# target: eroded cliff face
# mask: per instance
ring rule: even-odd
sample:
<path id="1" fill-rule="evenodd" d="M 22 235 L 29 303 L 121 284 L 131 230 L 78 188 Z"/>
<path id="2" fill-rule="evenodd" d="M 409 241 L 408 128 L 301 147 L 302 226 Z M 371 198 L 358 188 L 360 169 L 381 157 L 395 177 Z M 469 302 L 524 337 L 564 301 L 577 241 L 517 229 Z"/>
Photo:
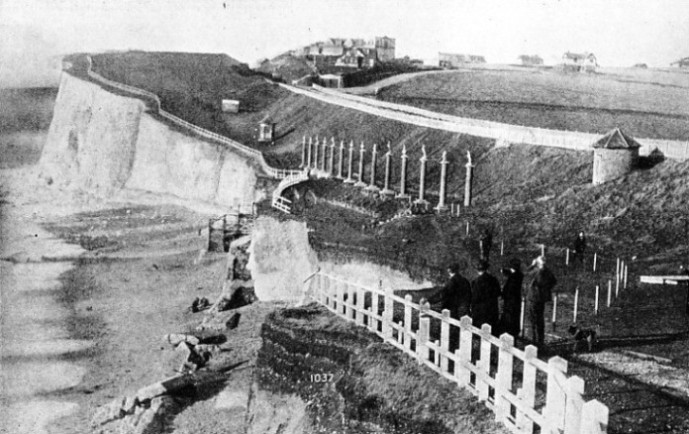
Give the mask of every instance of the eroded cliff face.
<path id="1" fill-rule="evenodd" d="M 284 301 L 294 304 L 304 301 L 304 293 L 309 290 L 311 281 L 306 281 L 313 273 L 319 270 L 365 287 L 403 289 L 417 289 L 431 287 L 433 283 L 424 280 L 418 281 L 411 278 L 406 274 L 387 266 L 376 264 L 353 258 L 338 260 L 319 260 L 317 252 L 313 250 L 309 242 L 309 229 L 306 223 L 292 220 L 281 221 L 273 217 L 261 216 L 256 219 L 252 232 L 249 265 L 254 282 L 256 295 L 261 301 Z"/>
<path id="2" fill-rule="evenodd" d="M 47 140 L 40 162 L 41 177 L 56 185 L 87 189 L 92 192 L 108 193 L 121 188 L 139 189 L 157 193 L 173 194 L 182 198 L 231 205 L 237 201 L 241 203 L 252 203 L 265 197 L 266 193 L 258 184 L 257 172 L 247 158 L 223 146 L 203 140 L 165 123 L 147 112 L 145 103 L 141 100 L 113 94 L 97 85 L 63 73 L 61 83 Z"/>

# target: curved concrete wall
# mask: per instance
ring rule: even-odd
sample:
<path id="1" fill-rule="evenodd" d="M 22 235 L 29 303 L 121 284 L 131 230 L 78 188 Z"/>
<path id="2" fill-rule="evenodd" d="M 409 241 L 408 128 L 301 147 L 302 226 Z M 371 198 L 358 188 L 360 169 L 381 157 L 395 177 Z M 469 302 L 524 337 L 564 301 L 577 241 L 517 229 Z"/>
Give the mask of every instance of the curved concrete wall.
<path id="1" fill-rule="evenodd" d="M 245 156 L 226 147 L 185 134 L 151 116 L 140 99 L 115 95 L 94 84 L 63 73 L 61 83 L 47 140 L 40 162 L 41 176 L 60 185 L 107 192 L 123 187 L 176 195 L 183 198 L 228 205 L 254 202 L 265 198 L 266 192 L 257 187 L 256 165 Z"/>

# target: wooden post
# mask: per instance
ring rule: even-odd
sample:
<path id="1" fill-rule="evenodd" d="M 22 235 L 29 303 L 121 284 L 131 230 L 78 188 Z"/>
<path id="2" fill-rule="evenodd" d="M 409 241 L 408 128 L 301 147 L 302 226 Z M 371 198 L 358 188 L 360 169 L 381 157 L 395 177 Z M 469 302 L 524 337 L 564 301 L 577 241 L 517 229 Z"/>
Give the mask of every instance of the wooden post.
<path id="1" fill-rule="evenodd" d="M 472 340 L 473 334 L 471 330 L 472 324 L 472 319 L 468 316 L 463 316 L 460 320 L 460 339 L 459 348 L 455 352 L 458 363 L 455 363 L 455 376 L 460 387 L 466 386 L 469 384 L 471 371 L 464 366 L 471 364 Z"/>
<path id="2" fill-rule="evenodd" d="M 610 280 L 608 280 L 608 290 L 607 303 L 607 307 L 609 307 L 611 306 L 612 288 L 612 281 Z"/>
<path id="3" fill-rule="evenodd" d="M 522 403 L 527 407 L 532 408 L 535 406 L 537 369 L 533 362 L 537 359 L 537 347 L 528 344 L 525 348 L 522 388 L 521 387 L 519 394 Z M 528 418 L 525 414 L 517 410 L 516 421 L 519 432 L 528 433 L 532 433 L 534 424 L 532 420 Z"/>
<path id="4" fill-rule="evenodd" d="M 496 375 L 496 383 L 494 400 L 496 407 L 496 420 L 501 421 L 507 419 L 510 415 L 511 403 L 504 397 L 512 390 L 513 370 L 513 356 L 512 352 L 514 345 L 514 337 L 506 333 L 500 336 L 501 344 L 499 351 L 498 364 Z"/>
<path id="5" fill-rule="evenodd" d="M 371 319 L 369 323 L 369 328 L 372 332 L 377 333 L 378 331 L 378 319 L 377 319 L 379 307 L 379 294 L 376 292 L 371 292 Z"/>
<path id="6" fill-rule="evenodd" d="M 520 318 L 520 336 L 524 337 L 524 328 L 525 308 L 525 301 L 522 297 L 521 305 Z"/>
<path id="7" fill-rule="evenodd" d="M 475 167 L 472 164 L 469 153 L 468 156 L 469 160 L 465 166 L 466 168 L 465 187 L 464 206 L 467 207 L 471 206 L 472 198 L 473 169 Z"/>
<path id="8" fill-rule="evenodd" d="M 502 257 L 504 254 L 504 241 L 501 241 L 501 245 L 500 254 Z"/>
<path id="9" fill-rule="evenodd" d="M 575 323 L 576 325 L 577 320 L 578 306 L 579 290 L 578 286 L 575 290 L 574 306 L 573 313 L 573 323 Z"/>
<path id="10" fill-rule="evenodd" d="M 404 299 L 405 299 L 404 310 L 404 323 L 405 336 L 410 336 L 410 333 L 412 333 L 412 309 L 411 305 L 412 301 L 412 296 L 409 294 L 407 294 Z M 404 346 L 405 344 L 405 348 L 409 350 L 411 347 L 411 339 L 405 339 Z"/>
<path id="11" fill-rule="evenodd" d="M 585 388 L 585 384 L 583 378 L 576 376 L 566 379 L 566 385 L 567 393 L 566 400 L 564 434 L 580 434 L 581 430 L 581 415 L 584 402 L 583 396 Z"/>
<path id="12" fill-rule="evenodd" d="M 596 270 L 597 262 L 597 253 L 594 253 L 593 266 L 593 272 L 597 271 Z"/>
<path id="13" fill-rule="evenodd" d="M 211 251 L 212 249 L 212 243 L 211 238 L 213 229 L 212 226 L 212 219 L 209 219 L 208 222 L 208 242 L 207 251 Z"/>
<path id="14" fill-rule="evenodd" d="M 365 288 L 359 286 L 356 290 L 356 325 L 364 325 L 365 315 L 365 292 L 366 294 Z"/>
<path id="15" fill-rule="evenodd" d="M 335 296 L 337 301 L 335 309 L 338 314 L 341 315 L 344 313 L 343 302 L 344 304 L 344 286 L 347 285 L 343 282 L 337 282 L 336 289 L 336 296 Z"/>
<path id="16" fill-rule="evenodd" d="M 569 248 L 566 248 L 566 266 L 570 265 L 569 264 L 570 251 Z"/>
<path id="17" fill-rule="evenodd" d="M 445 353 L 449 351 L 450 333 L 450 325 L 448 321 L 450 317 L 450 311 L 447 309 L 443 309 L 442 313 L 440 337 L 440 348 L 442 353 L 440 361 L 440 366 L 443 373 L 448 372 L 448 358 Z"/>
<path id="18" fill-rule="evenodd" d="M 556 293 L 554 296 L 553 294 L 553 304 L 552 319 L 553 329 L 555 329 L 556 320 L 557 316 L 557 303 L 558 297 Z"/>
<path id="19" fill-rule="evenodd" d="M 566 399 L 566 391 L 564 387 L 566 381 L 567 361 L 559 356 L 556 356 L 549 359 L 548 366 L 546 392 L 546 402 L 543 414 L 546 420 L 545 424 L 546 428 L 543 432 L 555 432 L 564 428 L 564 423 Z"/>
<path id="20" fill-rule="evenodd" d="M 541 256 L 545 257 L 545 244 L 541 244 Z"/>
<path id="21" fill-rule="evenodd" d="M 400 199 L 405 199 L 409 198 L 406 192 L 406 178 L 407 160 L 408 158 L 406 150 L 406 145 L 403 145 L 401 156 L 400 179 L 400 192 L 396 197 Z"/>
<path id="22" fill-rule="evenodd" d="M 599 285 L 596 285 L 595 291 L 595 295 L 594 310 L 595 314 L 598 315 L 599 309 L 599 289 L 600 291 Z"/>
<path id="23" fill-rule="evenodd" d="M 627 289 L 628 275 L 628 266 L 625 262 L 624 273 L 624 286 L 623 284 L 624 289 Z"/>
<path id="24" fill-rule="evenodd" d="M 430 318 L 424 316 L 419 318 L 419 328 L 416 335 L 416 351 L 419 363 L 424 363 L 428 361 L 429 355 L 429 350 L 427 346 L 427 342 L 429 341 L 430 323 Z"/>
<path id="25" fill-rule="evenodd" d="M 344 181 L 344 183 L 354 183 L 354 179 L 352 178 L 353 160 L 354 146 L 353 141 L 350 141 L 350 143 L 348 153 L 348 170 L 347 177 Z"/>
<path id="26" fill-rule="evenodd" d="M 615 297 L 617 298 L 619 293 L 620 279 L 620 277 L 621 265 L 620 260 L 618 256 L 616 263 L 616 274 L 615 281 L 616 279 L 615 286 Z"/>
<path id="27" fill-rule="evenodd" d="M 434 365 L 436 366 L 440 366 L 440 357 L 441 359 L 440 352 L 440 342 L 441 341 L 437 340 L 433 342 L 435 347 L 434 356 Z"/>
<path id="28" fill-rule="evenodd" d="M 488 323 L 481 326 L 480 338 L 481 336 L 480 349 L 480 357 L 477 364 L 478 371 L 487 376 L 490 372 L 490 359 L 491 347 L 492 345 L 490 341 L 491 331 L 491 327 Z M 476 381 L 476 386 L 478 393 L 478 397 L 479 401 L 486 401 L 489 396 L 489 385 L 477 376 Z"/>
<path id="29" fill-rule="evenodd" d="M 466 234 L 468 237 L 469 233 L 469 223 L 467 220 L 466 225 Z"/>
<path id="30" fill-rule="evenodd" d="M 582 416 L 581 418 L 582 422 L 580 426 L 580 432 L 584 433 L 607 434 L 608 430 L 609 408 L 599 401 L 594 399 L 583 404 L 582 409 Z"/>
<path id="31" fill-rule="evenodd" d="M 347 319 L 351 319 L 353 315 L 352 314 L 353 311 L 352 307 L 354 303 L 354 294 L 349 284 L 344 282 L 344 292 L 347 299 L 345 303 L 345 308 L 344 317 Z"/>
<path id="32" fill-rule="evenodd" d="M 393 322 L 393 292 L 391 288 L 387 288 L 384 297 L 383 301 L 384 305 L 384 309 L 382 313 L 382 333 L 384 339 L 392 340 Z"/>

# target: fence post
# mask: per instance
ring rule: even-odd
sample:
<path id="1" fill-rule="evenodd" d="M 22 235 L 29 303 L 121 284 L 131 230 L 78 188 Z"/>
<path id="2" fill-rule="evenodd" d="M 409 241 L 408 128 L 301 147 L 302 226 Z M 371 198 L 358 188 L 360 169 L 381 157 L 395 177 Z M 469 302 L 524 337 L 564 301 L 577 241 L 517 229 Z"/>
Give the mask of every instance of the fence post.
<path id="1" fill-rule="evenodd" d="M 393 329 L 392 325 L 393 321 L 393 301 L 392 297 L 393 293 L 391 288 L 387 288 L 383 299 L 384 305 L 384 309 L 382 313 L 382 327 L 383 338 L 387 340 L 392 340 L 393 333 Z"/>
<path id="2" fill-rule="evenodd" d="M 371 315 L 369 324 L 369 328 L 372 332 L 377 333 L 378 331 L 378 318 L 377 320 L 378 312 L 378 304 L 379 306 L 378 300 L 379 294 L 376 292 L 371 292 Z"/>
<path id="3" fill-rule="evenodd" d="M 441 323 L 440 328 L 440 347 L 441 351 L 440 366 L 443 373 L 448 372 L 448 359 L 445 352 L 449 351 L 450 333 L 450 325 L 448 321 L 450 317 L 450 311 L 447 309 L 443 309 L 441 313 L 442 315 Z"/>
<path id="4" fill-rule="evenodd" d="M 346 299 L 345 304 L 344 317 L 347 319 L 351 319 L 353 310 L 351 306 L 352 306 L 354 301 L 353 298 L 354 296 L 349 284 L 345 282 L 343 290 L 344 290 L 344 299 Z"/>
<path id="5" fill-rule="evenodd" d="M 356 325 L 365 325 L 365 292 L 366 294 L 365 288 L 361 287 L 357 287 L 356 292 Z"/>
<path id="6" fill-rule="evenodd" d="M 430 318 L 424 316 L 419 318 L 419 328 L 416 334 L 416 352 L 418 357 L 419 363 L 424 363 L 428 361 L 429 354 L 429 350 L 426 344 L 429 340 L 430 324 Z"/>
<path id="7" fill-rule="evenodd" d="M 597 252 L 594 252 L 593 265 L 593 272 L 597 271 L 596 270 L 597 264 Z"/>
<path id="8" fill-rule="evenodd" d="M 480 347 L 480 356 L 477 365 L 479 373 L 486 376 L 489 376 L 490 370 L 490 356 L 492 344 L 489 339 L 491 335 L 491 327 L 488 323 L 481 326 L 480 338 L 481 336 Z M 479 401 L 486 401 L 489 396 L 489 384 L 477 375 L 476 378 L 476 386 L 478 393 L 478 397 Z"/>
<path id="9" fill-rule="evenodd" d="M 458 363 L 455 363 L 455 376 L 459 385 L 463 387 L 469 385 L 471 372 L 465 365 L 471 364 L 472 340 L 473 334 L 471 330 L 472 326 L 472 319 L 468 316 L 463 316 L 460 320 L 460 337 L 459 348 L 455 352 Z"/>
<path id="10" fill-rule="evenodd" d="M 537 358 L 537 346 L 529 345 L 525 347 L 524 355 L 523 374 L 522 387 L 518 394 L 522 403 L 527 407 L 534 408 L 535 402 L 536 383 L 537 369 L 533 363 Z M 522 432 L 527 433 L 532 433 L 534 424 L 532 420 L 527 417 L 524 413 L 517 410 L 516 420 L 518 429 Z"/>
<path id="11" fill-rule="evenodd" d="M 608 407 L 603 404 L 599 401 L 594 399 L 583 404 L 582 408 L 581 427 L 580 431 L 589 434 L 607 434 L 608 430 L 608 425 L 609 411 Z"/>
<path id="12" fill-rule="evenodd" d="M 405 302 L 404 307 L 404 320 L 403 324 L 404 328 L 404 337 L 405 335 L 404 345 L 406 349 L 411 349 L 411 338 L 410 338 L 412 331 L 412 307 L 411 309 L 412 296 L 408 293 L 404 298 Z"/>
<path id="13" fill-rule="evenodd" d="M 624 277 L 624 283 L 623 288 L 626 289 L 627 289 L 628 275 L 628 266 L 625 262 L 624 270 L 624 274 L 623 279 Z"/>
<path id="14" fill-rule="evenodd" d="M 566 392 L 565 387 L 567 367 L 567 361 L 559 356 L 556 356 L 549 359 L 548 366 L 546 392 L 546 403 L 543 411 L 546 427 L 552 431 L 564 429 L 564 422 L 566 399 Z M 543 432 L 551 432 L 547 430 Z"/>
<path id="15" fill-rule="evenodd" d="M 498 366 L 496 376 L 496 383 L 494 400 L 496 407 L 496 420 L 501 421 L 508 418 L 510 414 L 511 405 L 509 400 L 504 397 L 511 391 L 513 376 L 513 357 L 512 350 L 514 346 L 514 337 L 506 333 L 500 336 L 501 344 L 499 351 Z"/>
<path id="16" fill-rule="evenodd" d="M 209 219 L 208 222 L 208 242 L 207 251 L 211 251 L 212 249 L 212 242 L 211 240 L 213 228 L 212 227 L 212 219 Z"/>
<path id="17" fill-rule="evenodd" d="M 576 287 L 575 292 L 574 302 L 573 317 L 573 323 L 577 323 L 578 305 L 579 293 L 579 289 L 580 288 Z"/>
<path id="18" fill-rule="evenodd" d="M 343 292 L 343 282 L 336 280 L 334 283 L 335 291 L 333 307 L 337 315 L 342 315 L 343 311 L 343 299 L 344 301 Z"/>
<path id="19" fill-rule="evenodd" d="M 569 264 L 569 258 L 570 254 L 569 256 L 570 251 L 569 248 L 566 248 L 566 264 L 564 265 L 568 266 Z"/>
<path id="20" fill-rule="evenodd" d="M 580 434 L 581 420 L 582 407 L 584 403 L 583 395 L 585 387 L 584 380 L 580 377 L 574 376 L 567 379 L 566 384 L 567 393 L 566 400 L 564 434 Z"/>
<path id="21" fill-rule="evenodd" d="M 612 281 L 610 280 L 608 280 L 608 290 L 607 303 L 607 307 L 610 307 L 611 305 L 612 293 Z"/>
<path id="22" fill-rule="evenodd" d="M 594 311 L 595 314 L 598 315 L 599 309 L 599 295 L 600 289 L 599 285 L 596 285 L 595 292 Z"/>

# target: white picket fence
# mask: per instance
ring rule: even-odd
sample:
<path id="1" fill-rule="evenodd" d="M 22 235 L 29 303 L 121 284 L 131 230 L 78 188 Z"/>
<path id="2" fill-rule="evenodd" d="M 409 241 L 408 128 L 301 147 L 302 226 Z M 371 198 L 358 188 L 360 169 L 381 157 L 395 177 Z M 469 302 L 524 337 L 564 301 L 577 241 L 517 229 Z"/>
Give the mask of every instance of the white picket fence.
<path id="1" fill-rule="evenodd" d="M 337 315 L 369 330 L 447 379 L 468 390 L 494 411 L 497 420 L 503 423 L 514 433 L 532 434 L 535 427 L 540 427 L 540 433 L 557 434 L 607 434 L 609 408 L 597 400 L 584 401 L 584 380 L 576 376 L 567 377 L 567 361 L 559 357 L 553 357 L 546 362 L 537 358 L 537 347 L 529 345 L 523 351 L 515 347 L 513 337 L 505 333 L 499 338 L 492 336 L 490 325 L 484 324 L 480 329 L 472 325 L 471 318 L 466 316 L 459 321 L 450 317 L 449 311 L 445 310 L 440 314 L 431 310 L 429 304 L 421 305 L 414 303 L 409 295 L 404 298 L 394 295 L 391 289 L 384 290 L 362 286 L 332 275 L 319 271 L 308 282 L 307 294 Z M 394 307 L 402 305 L 403 319 L 395 323 L 393 316 Z M 458 336 L 459 347 L 453 351 L 450 347 L 450 336 Z M 431 330 L 439 330 L 439 340 L 431 341 Z"/>
<path id="2" fill-rule="evenodd" d="M 265 160 L 263 155 L 260 151 L 247 146 L 228 138 L 190 123 L 162 109 L 160 98 L 154 93 L 108 79 L 93 71 L 92 70 L 92 60 L 90 56 L 86 56 L 88 65 L 87 70 L 88 76 L 96 81 L 126 92 L 132 94 L 145 97 L 151 100 L 155 103 L 158 114 L 164 118 L 181 127 L 208 139 L 221 143 L 255 158 L 258 162 L 262 170 L 268 175 L 274 178 L 281 179 L 299 171 L 274 168 L 269 165 Z"/>

